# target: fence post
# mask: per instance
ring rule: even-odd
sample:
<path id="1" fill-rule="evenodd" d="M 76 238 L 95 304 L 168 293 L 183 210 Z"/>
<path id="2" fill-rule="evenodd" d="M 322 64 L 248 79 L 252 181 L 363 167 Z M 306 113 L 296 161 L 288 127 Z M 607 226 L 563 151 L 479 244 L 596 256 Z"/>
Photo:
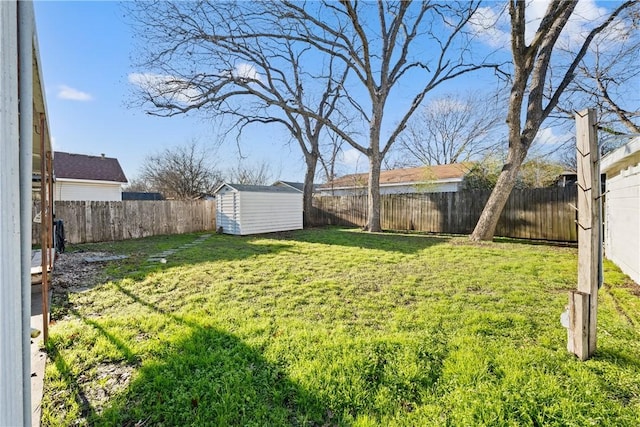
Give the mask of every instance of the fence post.
<path id="1" fill-rule="evenodd" d="M 601 267 L 600 232 L 601 227 L 600 212 L 600 178 L 599 155 L 596 134 L 596 119 L 594 110 L 589 109 L 576 113 L 578 196 L 578 280 L 577 291 L 571 291 L 569 299 L 569 317 L 568 350 L 573 353 L 581 360 L 586 360 L 595 352 L 597 340 L 596 332 L 597 320 L 597 301 Z"/>

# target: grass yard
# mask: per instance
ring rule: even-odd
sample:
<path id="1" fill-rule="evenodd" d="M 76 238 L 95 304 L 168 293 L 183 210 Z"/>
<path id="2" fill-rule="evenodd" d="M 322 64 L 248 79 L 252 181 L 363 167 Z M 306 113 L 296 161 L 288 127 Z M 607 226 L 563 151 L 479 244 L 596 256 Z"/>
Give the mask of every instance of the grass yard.
<path id="1" fill-rule="evenodd" d="M 600 293 L 598 353 L 591 361 L 580 362 L 566 352 L 566 330 L 558 323 L 570 290 L 576 287 L 577 249 L 504 241 L 474 245 L 465 238 L 390 234 L 369 234 L 354 230 L 330 228 L 252 237 L 213 235 L 198 245 L 167 256 L 167 264 L 145 261 L 150 255 L 194 241 L 199 234 L 150 238 L 124 242 L 84 245 L 69 248 L 131 255 L 128 259 L 106 264 L 104 279 L 87 291 L 57 294 L 52 309 L 56 322 L 51 328 L 42 425 L 173 426 L 482 426 L 636 426 L 640 424 L 640 291 L 613 265 L 605 264 L 605 284 Z"/>

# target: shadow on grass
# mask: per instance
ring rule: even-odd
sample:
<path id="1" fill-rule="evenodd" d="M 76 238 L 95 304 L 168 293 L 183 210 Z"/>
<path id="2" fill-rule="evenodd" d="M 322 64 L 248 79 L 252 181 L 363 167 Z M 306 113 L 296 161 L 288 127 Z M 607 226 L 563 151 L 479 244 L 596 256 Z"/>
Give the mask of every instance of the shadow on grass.
<path id="1" fill-rule="evenodd" d="M 137 425 L 142 422 L 146 425 L 171 425 L 176 426 L 199 425 L 311 425 L 344 424 L 338 420 L 327 419 L 331 414 L 309 393 L 288 379 L 283 369 L 268 362 L 260 353 L 232 335 L 211 327 L 192 328 L 191 333 L 172 344 L 166 354 L 159 358 L 145 362 L 127 389 L 111 406 L 93 420 L 93 425 Z"/>
<path id="2" fill-rule="evenodd" d="M 72 310 L 75 316 L 104 336 L 132 366 L 139 366 L 132 382 L 102 410 L 93 406 L 85 394 L 87 385 L 73 374 L 62 356 L 55 347 L 50 348 L 50 354 L 67 385 L 67 389 L 76 396 L 82 415 L 90 425 L 121 426 L 156 425 L 184 426 L 191 425 L 278 425 L 348 425 L 345 421 L 328 409 L 310 393 L 288 378 L 284 368 L 266 360 L 259 350 L 251 347 L 233 335 L 206 324 L 206 318 L 202 324 L 158 307 L 146 300 L 136 293 L 118 286 L 122 293 L 153 312 L 160 315 L 167 328 L 181 330 L 173 334 L 174 339 L 164 340 L 154 353 L 143 360 L 103 324 Z M 150 340 L 159 339 L 154 337 L 145 337 Z"/>
<path id="3" fill-rule="evenodd" d="M 423 234 L 401 234 L 394 232 L 371 233 L 352 228 L 345 228 L 334 226 L 328 226 L 321 228 L 314 228 L 291 232 L 277 234 L 273 237 L 287 240 L 328 245 L 334 245 L 395 252 L 406 254 L 412 254 L 429 247 L 448 242 L 451 237 L 443 236 L 435 236 Z"/>
<path id="4" fill-rule="evenodd" d="M 162 256 L 158 256 L 159 252 L 156 247 L 138 247 L 136 251 L 126 253 L 127 246 L 120 247 L 113 245 L 113 249 L 117 252 L 127 254 L 129 258 L 119 261 L 106 263 L 105 267 L 109 276 L 118 279 L 128 277 L 134 280 L 141 280 L 151 274 L 167 270 L 169 268 L 224 261 L 235 261 L 279 253 L 291 249 L 292 244 L 275 240 L 271 241 L 266 236 L 238 236 L 214 235 L 194 246 L 186 248 L 180 248 L 177 244 L 172 248 L 175 252 Z M 156 260 L 163 258 L 163 262 Z M 153 257 L 158 259 L 148 260 Z"/>

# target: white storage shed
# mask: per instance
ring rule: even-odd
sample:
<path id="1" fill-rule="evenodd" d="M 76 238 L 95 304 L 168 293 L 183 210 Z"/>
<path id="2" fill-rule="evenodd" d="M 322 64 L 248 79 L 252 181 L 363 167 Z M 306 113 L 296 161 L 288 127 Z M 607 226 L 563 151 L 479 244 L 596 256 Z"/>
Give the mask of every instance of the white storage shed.
<path id="1" fill-rule="evenodd" d="M 606 174 L 605 215 L 605 256 L 616 264 L 637 283 L 640 285 L 640 137 L 636 137 L 628 143 L 604 157 L 601 161 L 601 171 Z"/>
<path id="2" fill-rule="evenodd" d="M 215 190 L 216 200 L 216 225 L 224 234 L 245 235 L 303 229 L 303 194 L 299 191 L 291 188 L 276 186 L 265 186 L 230 184 L 225 183 Z"/>

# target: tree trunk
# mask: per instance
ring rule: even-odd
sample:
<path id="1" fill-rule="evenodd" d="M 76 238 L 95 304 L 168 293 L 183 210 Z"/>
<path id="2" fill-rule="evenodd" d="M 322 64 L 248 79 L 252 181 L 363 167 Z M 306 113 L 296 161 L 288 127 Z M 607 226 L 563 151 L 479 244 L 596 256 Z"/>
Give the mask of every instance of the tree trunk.
<path id="1" fill-rule="evenodd" d="M 474 241 L 488 241 L 492 240 L 501 214 L 512 190 L 514 188 L 520 168 L 526 156 L 527 149 L 510 149 L 506 162 L 499 176 L 495 186 L 483 210 L 479 220 L 473 232 L 469 238 Z"/>
<path id="2" fill-rule="evenodd" d="M 381 159 L 379 154 L 372 154 L 369 158 L 370 162 L 368 196 L 368 221 L 367 230 L 370 232 L 378 232 L 382 231 L 380 217 L 380 179 Z"/>
<path id="3" fill-rule="evenodd" d="M 318 158 L 317 154 L 313 152 L 309 154 L 305 153 L 305 160 L 307 168 L 305 174 L 303 192 L 303 223 L 305 227 L 311 225 L 313 202 L 313 187 Z"/>

